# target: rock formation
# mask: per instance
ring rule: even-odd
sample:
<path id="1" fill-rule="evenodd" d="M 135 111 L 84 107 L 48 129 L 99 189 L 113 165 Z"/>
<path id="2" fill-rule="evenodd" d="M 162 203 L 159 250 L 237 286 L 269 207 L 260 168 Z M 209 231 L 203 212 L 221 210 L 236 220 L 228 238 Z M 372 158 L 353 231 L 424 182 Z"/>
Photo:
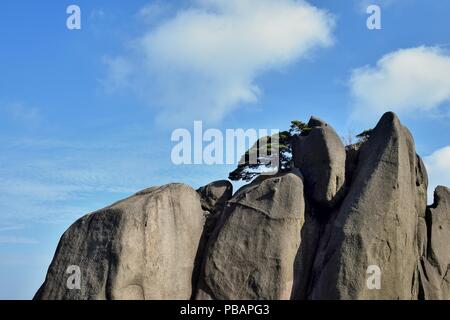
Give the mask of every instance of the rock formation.
<path id="1" fill-rule="evenodd" d="M 375 128 L 371 137 L 360 149 L 358 163 L 354 174 L 355 178 L 342 204 L 330 221 L 329 237 L 323 237 L 319 248 L 314 267 L 310 299 L 413 299 L 411 288 L 418 259 L 416 236 L 417 223 L 420 212 L 416 209 L 416 203 L 426 203 L 425 194 L 418 191 L 416 172 L 418 164 L 412 138 L 407 129 L 402 126 L 394 114 L 386 113 Z M 366 271 L 373 264 L 382 270 L 381 290 L 370 290 L 366 284 Z"/>
<path id="2" fill-rule="evenodd" d="M 191 187 L 181 184 L 173 184 L 162 187 L 157 187 L 144 190 L 129 198 L 86 216 L 74 223 L 63 235 L 49 269 L 46 280 L 36 295 L 35 299 L 189 299 L 192 291 L 192 277 L 194 262 L 200 239 L 204 222 L 199 196 Z M 72 265 L 80 266 L 81 272 L 81 283 L 80 290 L 70 290 L 66 285 L 68 275 L 65 270 Z"/>
<path id="3" fill-rule="evenodd" d="M 305 178 L 306 191 L 310 196 L 311 200 L 315 201 L 317 204 L 330 207 L 340 200 L 345 182 L 345 163 L 346 155 L 344 145 L 332 127 L 327 124 L 318 118 L 312 117 L 307 125 L 312 129 L 306 136 L 296 136 L 293 145 L 293 158 L 295 166 L 301 170 Z"/>
<path id="4" fill-rule="evenodd" d="M 268 178 L 261 177 L 249 185 L 239 190 L 228 203 L 227 207 L 223 213 L 205 254 L 202 281 L 197 298 L 202 299 L 290 299 L 294 274 L 294 260 L 300 244 L 300 234 L 304 219 L 304 212 L 303 183 L 301 177 L 293 173 L 288 173 Z"/>
<path id="5" fill-rule="evenodd" d="M 216 181 L 202 187 L 197 190 L 200 196 L 201 206 L 205 213 L 206 223 L 205 221 L 204 232 L 206 237 L 209 237 L 213 230 L 221 214 L 224 210 L 227 203 L 231 198 L 233 194 L 233 187 L 231 183 L 225 179 L 221 181 Z"/>
<path id="6" fill-rule="evenodd" d="M 233 193 L 233 188 L 231 183 L 226 180 L 219 181 L 213 182 L 197 190 L 201 197 L 201 204 L 203 209 L 213 214 L 219 213 L 223 211 L 225 207 L 228 200 L 232 197 Z"/>
<path id="7" fill-rule="evenodd" d="M 421 298 L 434 300 L 439 299 L 450 300 L 450 217 L 450 189 L 440 186 L 436 188 L 434 199 L 434 204 L 428 208 L 425 216 L 427 228 L 421 228 L 420 231 L 423 232 L 422 237 L 426 242 L 422 242 L 419 266 L 419 272 L 422 292 L 420 292 Z"/>
<path id="8" fill-rule="evenodd" d="M 436 188 L 434 204 L 428 207 L 426 198 L 428 183 L 426 169 L 416 152 L 412 136 L 393 113 L 386 113 L 366 141 L 345 147 L 331 126 L 318 118 L 311 117 L 309 133 L 297 137 L 293 144 L 294 170 L 271 176 L 260 176 L 234 193 L 228 180 L 214 182 L 197 190 L 182 184 L 173 184 L 144 190 L 129 198 L 79 219 L 62 236 L 44 283 L 36 294 L 35 299 L 374 299 L 450 299 L 450 189 L 443 187 Z M 69 288 L 67 284 L 71 275 L 67 271 L 69 266 L 80 266 L 80 289 Z"/>

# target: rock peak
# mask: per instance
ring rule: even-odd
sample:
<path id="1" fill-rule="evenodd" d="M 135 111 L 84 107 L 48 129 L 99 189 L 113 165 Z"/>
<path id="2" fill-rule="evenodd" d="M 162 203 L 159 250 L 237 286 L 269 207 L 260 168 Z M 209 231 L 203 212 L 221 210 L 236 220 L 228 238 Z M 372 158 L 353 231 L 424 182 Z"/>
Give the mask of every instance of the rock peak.
<path id="1" fill-rule="evenodd" d="M 312 128 L 315 127 L 327 126 L 328 124 L 324 121 L 318 117 L 315 116 L 311 116 L 310 120 L 308 122 L 308 126 Z"/>

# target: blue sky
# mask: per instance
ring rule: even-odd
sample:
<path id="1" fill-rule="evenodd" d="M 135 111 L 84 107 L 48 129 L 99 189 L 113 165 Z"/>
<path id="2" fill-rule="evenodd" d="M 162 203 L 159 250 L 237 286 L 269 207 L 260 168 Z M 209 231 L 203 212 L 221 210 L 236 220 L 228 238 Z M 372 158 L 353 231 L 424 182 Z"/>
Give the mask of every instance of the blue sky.
<path id="1" fill-rule="evenodd" d="M 311 114 L 329 121 L 341 135 L 355 134 L 374 125 L 384 110 L 395 109 L 414 135 L 418 152 L 426 161 L 432 184 L 450 185 L 450 22 L 448 18 L 450 2 L 443 0 L 337 1 L 333 0 L 283 1 L 263 0 L 121 1 L 117 0 L 41 1 L 8 0 L 1 3 L 0 16 L 0 299 L 30 299 L 42 282 L 60 236 L 75 219 L 146 187 L 173 182 L 185 182 L 195 187 L 226 177 L 232 166 L 174 166 L 171 161 L 171 132 L 176 128 L 192 129 L 194 120 L 203 120 L 205 128 L 286 128 L 292 119 L 307 120 Z M 369 30 L 366 26 L 366 6 L 371 3 L 380 5 L 382 10 L 382 30 Z M 82 30 L 68 30 L 66 9 L 71 3 L 81 7 Z"/>

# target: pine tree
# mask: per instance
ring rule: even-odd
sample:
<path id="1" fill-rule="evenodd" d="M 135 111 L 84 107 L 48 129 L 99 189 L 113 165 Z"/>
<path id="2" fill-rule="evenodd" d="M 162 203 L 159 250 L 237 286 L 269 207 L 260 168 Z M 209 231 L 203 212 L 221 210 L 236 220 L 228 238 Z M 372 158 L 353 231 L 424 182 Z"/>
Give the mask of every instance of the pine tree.
<path id="1" fill-rule="evenodd" d="M 278 133 L 278 145 L 272 145 L 276 143 L 275 136 L 264 137 L 260 139 L 249 149 L 245 153 L 242 157 L 236 169 L 229 174 L 229 180 L 236 181 L 242 180 L 248 182 L 260 175 L 264 168 L 269 168 L 274 157 L 272 154 L 272 150 L 278 153 L 279 162 L 277 168 L 278 172 L 282 172 L 290 170 L 293 166 L 292 155 L 292 147 L 293 137 L 297 135 L 307 135 L 311 129 L 304 123 L 301 121 L 295 120 L 291 122 L 289 130 Z M 250 159 L 257 160 L 250 163 Z"/>

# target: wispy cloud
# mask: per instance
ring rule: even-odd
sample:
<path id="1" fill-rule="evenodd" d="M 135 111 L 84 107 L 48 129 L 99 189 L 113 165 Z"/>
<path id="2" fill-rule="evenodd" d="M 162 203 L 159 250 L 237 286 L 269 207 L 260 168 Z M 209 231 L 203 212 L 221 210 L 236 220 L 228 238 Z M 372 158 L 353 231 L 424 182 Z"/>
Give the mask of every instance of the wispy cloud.
<path id="1" fill-rule="evenodd" d="M 138 11 L 137 16 L 141 21 L 148 25 L 152 24 L 165 17 L 173 11 L 173 5 L 167 1 L 157 0 L 144 6 Z"/>
<path id="2" fill-rule="evenodd" d="M 10 223 L 1 223 L 0 226 L 0 232 L 11 231 L 15 231 L 20 230 L 25 228 L 25 226 L 24 224 Z"/>
<path id="3" fill-rule="evenodd" d="M 91 9 L 90 15 L 90 19 L 102 19 L 105 15 L 105 11 L 102 9 L 93 9 L 92 11 Z"/>
<path id="4" fill-rule="evenodd" d="M 113 87 L 121 83 L 133 88 L 154 106 L 158 107 L 158 122 L 163 123 L 178 123 L 198 119 L 209 121 L 218 121 L 241 105 L 257 101 L 261 91 L 256 82 L 256 78 L 263 73 L 285 67 L 311 54 L 312 50 L 333 45 L 332 34 L 334 19 L 330 14 L 309 4 L 305 1 L 283 0 L 196 0 L 187 8 L 179 10 L 176 14 L 143 31 L 143 35 L 133 41 L 130 54 L 107 59 L 110 75 L 109 80 Z M 145 7 L 142 12 L 153 15 L 156 9 Z"/>
<path id="5" fill-rule="evenodd" d="M 351 92 L 355 101 L 353 113 L 353 118 L 360 119 L 372 118 L 390 110 L 403 114 L 413 114 L 428 115 L 444 104 L 450 102 L 450 56 L 448 52 L 436 47 L 421 47 L 403 49 L 387 54 L 380 59 L 375 66 L 368 66 L 353 70 L 350 82 Z"/>
<path id="6" fill-rule="evenodd" d="M 24 245 L 36 244 L 40 243 L 35 239 L 25 237 L 11 236 L 4 236 L 0 235 L 0 244 Z"/>
<path id="7" fill-rule="evenodd" d="M 35 107 L 31 107 L 19 102 L 15 102 L 6 105 L 4 109 L 7 113 L 14 121 L 19 122 L 25 125 L 35 126 L 42 120 L 42 116 L 40 110 Z"/>
<path id="8" fill-rule="evenodd" d="M 27 225 L 31 223 L 70 223 L 82 215 L 103 207 L 117 200 L 130 195 L 143 188 L 178 178 L 166 167 L 170 160 L 170 147 L 165 145 L 158 137 L 151 135 L 146 128 L 122 128 L 113 135 L 88 141 L 84 139 L 76 140 L 25 138 L 17 139 L 10 137 L 0 137 L 0 177 L 0 230 L 15 225 Z"/>

